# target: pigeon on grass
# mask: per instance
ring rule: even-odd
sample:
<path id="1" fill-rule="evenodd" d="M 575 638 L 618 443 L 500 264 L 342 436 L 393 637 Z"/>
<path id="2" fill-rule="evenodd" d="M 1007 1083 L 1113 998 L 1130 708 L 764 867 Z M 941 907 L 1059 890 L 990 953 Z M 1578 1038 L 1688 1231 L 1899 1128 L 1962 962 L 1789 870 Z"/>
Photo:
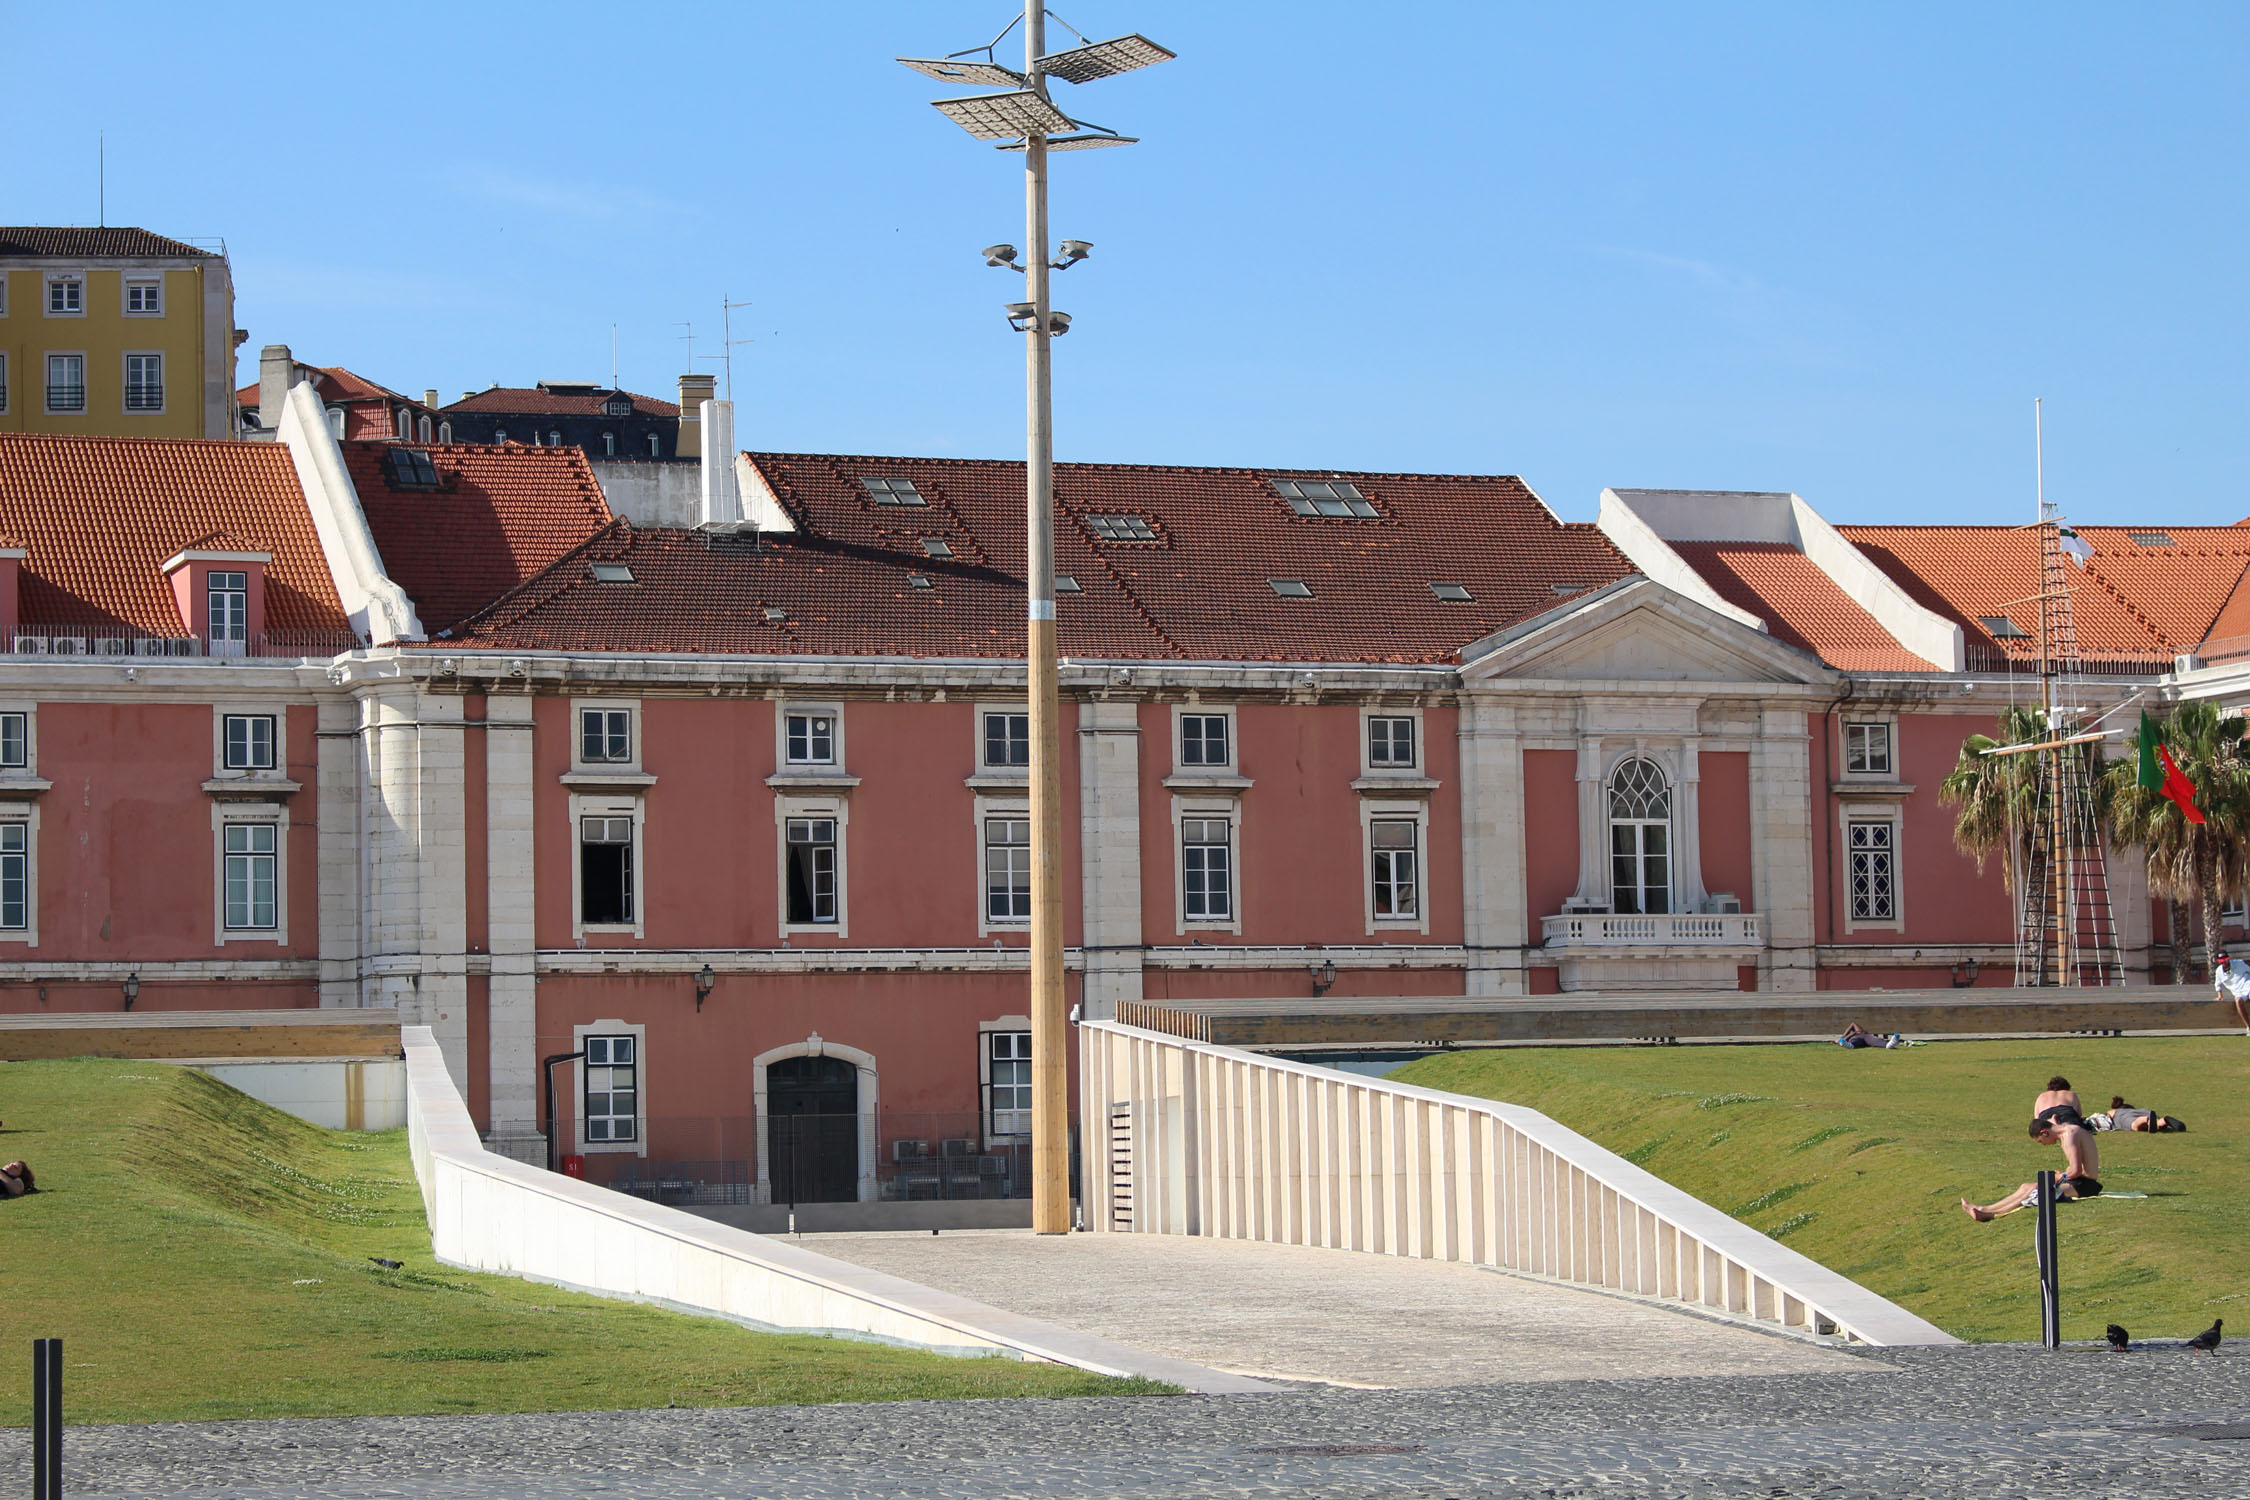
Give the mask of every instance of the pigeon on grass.
<path id="1" fill-rule="evenodd" d="M 402 1267 L 403 1261 L 374 1256 L 368 1258 L 374 1263 L 388 1270 L 396 1270 Z"/>
<path id="2" fill-rule="evenodd" d="M 2221 1341 L 2221 1331 L 2224 1319 L 2215 1319 L 2212 1326 L 2186 1342 L 2186 1348 L 2208 1354 L 2213 1354 Z"/>
<path id="3" fill-rule="evenodd" d="M 2125 1352 L 2129 1351 L 2130 1339 L 2127 1330 L 2119 1325 L 2113 1323 L 2106 1326 L 2105 1334 L 2108 1347 L 2115 1352 Z"/>

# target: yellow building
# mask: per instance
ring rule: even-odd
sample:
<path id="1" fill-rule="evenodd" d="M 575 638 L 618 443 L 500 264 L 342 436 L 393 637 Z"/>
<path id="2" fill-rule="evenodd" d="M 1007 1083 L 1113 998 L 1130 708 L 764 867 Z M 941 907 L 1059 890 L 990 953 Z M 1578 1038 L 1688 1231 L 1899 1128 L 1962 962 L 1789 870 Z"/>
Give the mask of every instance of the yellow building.
<path id="1" fill-rule="evenodd" d="M 0 431 L 204 438 L 235 437 L 234 350 L 241 337 L 234 328 L 231 271 L 226 256 L 137 228 L 0 227 Z"/>

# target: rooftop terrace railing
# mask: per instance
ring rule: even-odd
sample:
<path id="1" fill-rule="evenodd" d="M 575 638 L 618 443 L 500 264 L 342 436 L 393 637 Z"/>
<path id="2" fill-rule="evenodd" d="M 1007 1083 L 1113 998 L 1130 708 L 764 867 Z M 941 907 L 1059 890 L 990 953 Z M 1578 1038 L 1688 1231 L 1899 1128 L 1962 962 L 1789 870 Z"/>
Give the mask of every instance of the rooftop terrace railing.
<path id="1" fill-rule="evenodd" d="M 231 640 L 185 634 L 171 638 L 128 628 L 27 624 L 6 635 L 7 655 L 17 658 L 128 659 L 163 659 L 169 661 L 256 659 L 296 660 L 326 658 L 354 650 L 362 644 L 350 631 L 273 631 Z"/>

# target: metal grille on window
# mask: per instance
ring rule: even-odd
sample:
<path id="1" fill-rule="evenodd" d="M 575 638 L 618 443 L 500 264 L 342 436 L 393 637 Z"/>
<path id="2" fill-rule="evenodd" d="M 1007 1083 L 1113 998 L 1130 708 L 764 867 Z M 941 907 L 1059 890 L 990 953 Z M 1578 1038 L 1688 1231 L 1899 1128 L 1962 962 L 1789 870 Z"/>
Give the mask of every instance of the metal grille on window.
<path id="1" fill-rule="evenodd" d="M 29 863 L 27 822 L 0 822 L 0 930 L 22 931 L 28 927 Z"/>
<path id="2" fill-rule="evenodd" d="M 228 824 L 224 833 L 224 926 L 231 930 L 272 930 L 276 925 L 276 824 Z"/>
<path id="3" fill-rule="evenodd" d="M 1660 768 L 1645 759 L 1633 758 L 1620 763 L 1613 774 L 1609 791 L 1610 844 L 1612 863 L 1612 909 L 1620 914 L 1663 914 L 1670 910 L 1669 791 Z"/>
<path id="4" fill-rule="evenodd" d="M 1029 920 L 1031 895 L 1030 823 L 1027 817 L 991 817 L 984 820 L 985 888 L 988 921 L 1005 922 Z"/>
<path id="5" fill-rule="evenodd" d="M 1186 766 L 1227 766 L 1230 762 L 1228 743 L 1228 716 L 1221 714 L 1188 714 L 1181 717 L 1181 765 Z"/>
<path id="6" fill-rule="evenodd" d="M 1412 717 L 1374 716 L 1369 718 L 1369 765 L 1377 767 L 1412 767 L 1415 763 L 1414 734 L 1415 722 Z"/>
<path id="7" fill-rule="evenodd" d="M 84 359 L 77 355 L 50 355 L 47 361 L 47 407 L 54 412 L 83 412 L 85 408 Z"/>
<path id="8" fill-rule="evenodd" d="M 994 767 L 1029 766 L 1029 714 L 1011 713 L 989 713 L 984 716 L 985 764 Z"/>
<path id="9" fill-rule="evenodd" d="M 831 715 L 790 714 L 787 718 L 787 760 L 793 764 L 833 764 L 835 760 L 834 745 L 834 721 Z"/>
<path id="10" fill-rule="evenodd" d="M 1848 825 L 1848 846 L 1851 914 L 1857 920 L 1892 920 L 1895 914 L 1894 824 L 1887 820 L 1851 821 Z"/>
<path id="11" fill-rule="evenodd" d="M 1027 1032 L 987 1032 L 989 1080 L 988 1087 L 989 1132 L 995 1136 L 1027 1136 L 1031 1127 L 1031 1034 Z"/>
<path id="12" fill-rule="evenodd" d="M 224 768 L 231 770 L 272 770 L 275 764 L 275 718 L 267 715 L 227 715 L 224 721 Z"/>
<path id="13" fill-rule="evenodd" d="M 787 921 L 792 924 L 824 924 L 837 922 L 837 868 L 836 821 L 831 818 L 790 818 L 786 824 L 787 864 Z"/>
<path id="14" fill-rule="evenodd" d="M 604 816 L 581 818 L 580 863 L 581 922 L 585 925 L 628 925 L 634 921 L 633 820 L 630 816 Z"/>
<path id="15" fill-rule="evenodd" d="M 581 715 L 581 761 L 588 763 L 625 763 L 631 760 L 631 714 L 629 710 L 582 710 Z"/>
<path id="16" fill-rule="evenodd" d="M 584 1039 L 584 1139 L 590 1143 L 632 1142 L 637 1139 L 639 1093 L 637 1085 L 637 1050 L 635 1037 L 623 1036 L 589 1036 Z"/>
<path id="17" fill-rule="evenodd" d="M 1225 818 L 1186 818 L 1181 822 L 1183 886 L 1183 915 L 1189 920 L 1230 920 L 1232 915 L 1230 820 Z"/>
<path id="18" fill-rule="evenodd" d="M 1890 725 L 1884 722 L 1846 723 L 1846 755 L 1848 772 L 1862 774 L 1889 774 L 1892 769 Z"/>
<path id="19" fill-rule="evenodd" d="M 1377 918 L 1412 918 L 1418 916 L 1418 822 L 1411 818 L 1378 818 L 1370 821 L 1373 868 L 1374 913 Z"/>

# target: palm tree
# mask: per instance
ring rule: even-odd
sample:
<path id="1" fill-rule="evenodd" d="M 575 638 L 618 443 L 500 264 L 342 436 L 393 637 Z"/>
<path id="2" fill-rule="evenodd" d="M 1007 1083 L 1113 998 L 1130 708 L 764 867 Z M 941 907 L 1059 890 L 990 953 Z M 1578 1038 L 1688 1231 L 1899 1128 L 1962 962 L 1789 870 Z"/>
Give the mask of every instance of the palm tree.
<path id="1" fill-rule="evenodd" d="M 1953 832 L 1956 846 L 1975 859 L 1980 875 L 1992 853 L 2005 850 L 2004 881 L 2013 894 L 2021 871 L 2028 860 L 2037 813 L 2037 768 L 2034 755 L 1991 756 L 1984 753 L 1997 746 L 2036 742 L 2047 735 L 2044 711 L 2036 707 L 2018 707 L 2009 708 L 1997 723 L 1998 739 L 1979 734 L 1966 738 L 1956 764 L 1939 785 L 1940 801 L 1960 807 Z"/>
<path id="2" fill-rule="evenodd" d="M 2243 743 L 2246 725 L 2240 715 L 2226 715 L 2209 701 L 2184 702 L 2159 732 L 2180 770 L 2195 787 L 2195 804 L 2207 820 L 2200 825 L 2189 821 L 2169 798 L 2137 784 L 2135 761 L 2121 759 L 2107 767 L 2108 808 L 2106 822 L 2112 842 L 2145 851 L 2150 888 L 2159 896 L 2195 904 L 2203 920 L 2206 960 L 2216 968 L 2223 898 L 2242 893 L 2246 881 L 2245 840 L 2250 837 L 2250 747 Z"/>

